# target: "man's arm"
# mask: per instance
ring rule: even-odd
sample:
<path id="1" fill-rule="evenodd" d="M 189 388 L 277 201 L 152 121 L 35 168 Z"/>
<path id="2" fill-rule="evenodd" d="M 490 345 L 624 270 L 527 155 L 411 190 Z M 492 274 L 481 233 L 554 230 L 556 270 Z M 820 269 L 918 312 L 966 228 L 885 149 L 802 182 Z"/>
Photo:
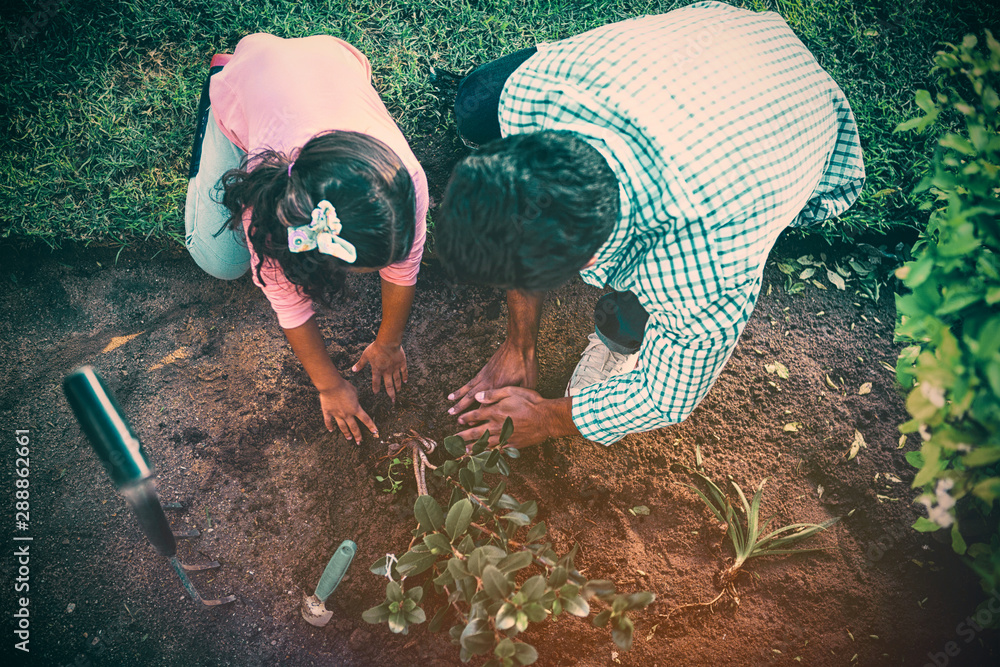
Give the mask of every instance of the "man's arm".
<path id="1" fill-rule="evenodd" d="M 461 414 L 475 403 L 479 393 L 504 387 L 521 387 L 533 389 L 537 381 L 536 345 L 544 296 L 544 292 L 524 292 L 510 289 L 507 293 L 508 311 L 508 335 L 504 342 L 487 363 L 472 380 L 449 396 L 448 400 L 459 401 L 449 410 L 449 414 Z"/>

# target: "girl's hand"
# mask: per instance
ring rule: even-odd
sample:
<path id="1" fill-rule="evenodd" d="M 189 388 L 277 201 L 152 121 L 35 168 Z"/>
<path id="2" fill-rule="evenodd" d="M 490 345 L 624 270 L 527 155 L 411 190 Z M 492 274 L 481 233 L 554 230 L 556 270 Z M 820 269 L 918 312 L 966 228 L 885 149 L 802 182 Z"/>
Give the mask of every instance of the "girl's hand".
<path id="1" fill-rule="evenodd" d="M 403 385 L 408 378 L 405 352 L 400 345 L 383 345 L 377 340 L 366 349 L 357 363 L 353 366 L 352 371 L 357 373 L 370 363 L 372 372 L 372 389 L 374 394 L 379 392 L 380 383 L 384 383 L 386 392 L 394 404 L 397 392 L 401 391 Z"/>
<path id="2" fill-rule="evenodd" d="M 345 381 L 341 381 L 333 388 L 320 392 L 320 401 L 326 426 L 332 433 L 335 423 L 347 440 L 360 443 L 362 439 L 362 432 L 358 422 L 365 425 L 375 438 L 379 437 L 377 429 L 373 421 L 360 405 L 357 399 L 357 392 L 351 384 Z"/>

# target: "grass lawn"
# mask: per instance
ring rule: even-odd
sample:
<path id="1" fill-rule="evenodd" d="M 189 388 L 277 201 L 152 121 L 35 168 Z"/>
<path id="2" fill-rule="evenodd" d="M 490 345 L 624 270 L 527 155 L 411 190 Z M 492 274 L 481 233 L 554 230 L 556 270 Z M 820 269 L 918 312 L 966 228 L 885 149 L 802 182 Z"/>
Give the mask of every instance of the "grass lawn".
<path id="1" fill-rule="evenodd" d="M 242 36 L 263 30 L 288 38 L 326 32 L 348 40 L 370 57 L 378 89 L 411 143 L 428 143 L 452 122 L 425 78 L 429 64 L 463 72 L 475 64 L 541 41 L 551 41 L 627 17 L 668 11 L 690 2 L 586 1 L 368 0 L 318 2 L 165 0 L 93 3 L 76 0 L 31 0 L 11 3 L 3 10 L 2 29 L 8 55 L 0 63 L 0 95 L 5 136 L 0 148 L 0 239 L 37 239 L 56 247 L 69 240 L 119 245 L 143 238 L 182 242 L 183 206 L 195 110 L 208 59 L 213 53 L 231 51 Z M 959 41 L 964 34 L 999 25 L 1000 12 L 977 0 L 742 0 L 732 3 L 757 10 L 778 10 L 847 93 L 860 123 L 869 180 L 859 205 L 821 233 L 836 236 L 914 226 L 920 219 L 908 194 L 930 151 L 926 138 L 892 134 L 897 123 L 913 115 L 913 88 L 926 86 L 930 59 L 940 41 Z"/>

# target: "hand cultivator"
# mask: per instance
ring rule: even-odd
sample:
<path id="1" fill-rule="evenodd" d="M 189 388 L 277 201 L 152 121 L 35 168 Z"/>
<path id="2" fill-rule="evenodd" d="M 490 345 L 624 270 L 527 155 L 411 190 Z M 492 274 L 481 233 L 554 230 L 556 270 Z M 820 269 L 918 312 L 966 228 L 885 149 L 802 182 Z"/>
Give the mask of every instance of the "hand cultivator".
<path id="1" fill-rule="evenodd" d="M 201 534 L 196 530 L 172 532 L 163 509 L 184 509 L 180 504 L 161 505 L 156 492 L 154 472 L 144 449 L 111 393 L 91 366 L 79 368 L 64 379 L 64 391 L 77 419 L 117 490 L 122 494 L 135 513 L 143 531 L 160 556 L 167 557 L 186 590 L 195 602 L 211 607 L 233 602 L 236 597 L 231 595 L 220 599 L 208 600 L 201 597 L 185 572 L 217 569 L 221 565 L 215 561 L 202 565 L 188 565 L 180 562 L 176 554 L 176 538 L 196 538 Z"/>

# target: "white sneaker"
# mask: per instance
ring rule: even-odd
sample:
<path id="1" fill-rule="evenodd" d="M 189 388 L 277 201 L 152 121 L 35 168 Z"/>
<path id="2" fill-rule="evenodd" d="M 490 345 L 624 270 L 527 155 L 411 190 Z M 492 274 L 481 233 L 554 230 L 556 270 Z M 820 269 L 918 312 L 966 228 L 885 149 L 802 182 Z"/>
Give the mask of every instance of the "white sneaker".
<path id="1" fill-rule="evenodd" d="M 575 369 L 566 388 L 565 397 L 574 396 L 587 387 L 600 382 L 610 377 L 630 372 L 636 368 L 639 356 L 638 352 L 628 355 L 613 352 L 600 340 L 595 332 L 588 336 L 589 343 Z"/>

